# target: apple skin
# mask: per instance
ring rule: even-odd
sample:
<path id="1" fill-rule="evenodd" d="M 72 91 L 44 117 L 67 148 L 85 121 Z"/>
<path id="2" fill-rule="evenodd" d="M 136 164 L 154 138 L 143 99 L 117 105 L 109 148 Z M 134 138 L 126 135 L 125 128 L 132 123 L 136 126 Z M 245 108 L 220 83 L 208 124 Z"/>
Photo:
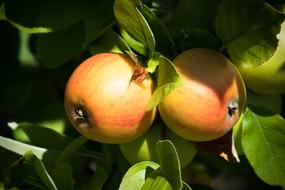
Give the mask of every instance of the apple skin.
<path id="1" fill-rule="evenodd" d="M 267 61 L 256 67 L 249 68 L 245 67 L 241 63 L 238 68 L 244 80 L 247 87 L 248 88 L 253 91 L 261 94 L 270 95 L 285 93 L 285 58 L 284 54 L 285 50 L 285 20 L 281 26 L 281 32 L 277 35 L 277 39 L 279 40 L 277 49 L 273 56 Z"/>
<path id="2" fill-rule="evenodd" d="M 133 140 L 144 134 L 151 125 L 156 115 L 156 108 L 146 112 L 146 108 L 152 96 L 154 88 L 154 84 L 149 74 L 145 75 L 142 81 L 131 80 L 136 69 L 136 65 L 128 55 L 109 53 L 102 53 L 92 56 L 86 60 L 77 67 L 71 76 L 66 86 L 64 100 L 66 113 L 70 121 L 77 131 L 88 138 L 99 142 L 106 143 L 115 144 L 128 142 Z"/>
<path id="3" fill-rule="evenodd" d="M 155 146 L 156 142 L 160 140 L 167 139 L 171 141 L 174 145 L 177 151 L 180 163 L 180 167 L 183 168 L 190 163 L 190 162 L 195 156 L 197 151 L 196 151 L 194 143 L 178 136 L 171 131 L 166 127 L 163 129 L 161 125 L 153 125 L 146 133 L 137 139 L 128 143 L 122 144 L 119 145 L 120 149 L 122 153 L 129 163 L 133 165 L 139 162 L 144 161 L 151 161 L 158 162 L 158 158 L 156 153 Z"/>
<path id="4" fill-rule="evenodd" d="M 182 81 L 182 84 L 176 88 L 159 104 L 158 109 L 163 120 L 170 129 L 178 135 L 192 141 L 209 141 L 220 137 L 229 132 L 238 120 L 244 109 L 246 94 L 244 83 L 238 71 L 232 63 L 224 55 L 212 50 L 199 48 L 195 48 L 183 52 L 176 57 L 173 61 L 176 70 Z"/>

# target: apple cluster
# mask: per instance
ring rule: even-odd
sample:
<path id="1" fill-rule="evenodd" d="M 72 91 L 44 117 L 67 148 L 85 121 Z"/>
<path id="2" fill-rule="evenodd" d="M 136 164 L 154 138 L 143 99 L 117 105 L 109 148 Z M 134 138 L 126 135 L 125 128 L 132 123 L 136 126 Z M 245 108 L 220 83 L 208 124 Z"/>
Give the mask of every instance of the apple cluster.
<path id="1" fill-rule="evenodd" d="M 142 160 L 155 160 L 154 145 L 157 140 L 168 138 L 173 141 L 180 157 L 181 152 L 188 152 L 181 150 L 193 145 L 192 141 L 209 141 L 220 137 L 229 132 L 238 120 L 244 108 L 246 93 L 244 83 L 240 74 L 230 60 L 220 53 L 212 50 L 198 48 L 185 51 L 178 55 L 173 61 L 174 67 L 181 80 L 181 84 L 167 95 L 156 108 L 150 110 L 146 109 L 155 89 L 155 84 L 150 75 L 144 70 L 127 55 L 112 53 L 100 53 L 89 58 L 77 67 L 71 76 L 67 84 L 65 94 L 65 110 L 70 121 L 79 133 L 93 140 L 104 143 L 120 144 L 121 151 L 132 164 Z M 152 125 L 157 113 L 157 109 L 163 121 L 162 124 Z M 181 157 L 183 167 L 193 154 Z"/>

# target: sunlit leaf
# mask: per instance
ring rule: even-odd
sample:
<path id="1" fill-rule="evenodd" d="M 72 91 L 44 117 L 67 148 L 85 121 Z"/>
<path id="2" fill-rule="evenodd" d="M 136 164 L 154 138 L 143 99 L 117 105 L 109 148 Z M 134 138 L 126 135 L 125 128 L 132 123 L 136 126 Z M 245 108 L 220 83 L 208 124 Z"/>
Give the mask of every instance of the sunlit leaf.
<path id="1" fill-rule="evenodd" d="M 146 71 L 150 73 L 154 73 L 155 72 L 158 65 L 159 65 L 160 53 L 156 52 L 155 52 L 153 57 L 148 60 L 147 62 L 147 66 Z"/>
<path id="2" fill-rule="evenodd" d="M 141 188 L 145 182 L 145 181 L 150 173 L 157 169 L 159 166 L 159 165 L 153 162 L 147 161 L 143 161 L 132 166 L 127 172 L 124 176 L 119 188 L 119 190 L 126 190 L 141 189 Z"/>
<path id="3" fill-rule="evenodd" d="M 243 150 L 249 162 L 258 176 L 267 183 L 271 185 L 278 185 L 285 186 L 285 164 L 285 120 L 279 115 L 275 114 L 270 111 L 260 107 L 252 107 L 251 109 L 247 109 L 242 124 L 242 138 L 241 136 Z"/>
<path id="4" fill-rule="evenodd" d="M 32 151 L 34 155 L 35 155 L 40 159 L 42 159 L 44 155 L 47 151 L 47 149 L 42 148 L 34 146 L 19 142 L 20 141 L 12 140 L 12 139 L 0 136 L 0 142 L 1 140 L 0 146 L 6 149 L 23 156 L 24 155 L 26 151 Z"/>
<path id="5" fill-rule="evenodd" d="M 128 34 L 125 30 L 121 29 L 121 34 L 124 39 L 130 48 L 131 48 L 137 52 L 143 55 L 148 55 L 148 51 L 149 51 L 147 47 L 142 43 L 136 40 Z"/>
<path id="6" fill-rule="evenodd" d="M 284 19 L 285 15 L 277 11 L 265 2 L 260 0 L 242 0 L 238 1 L 232 0 L 224 0 L 219 8 L 216 20 L 216 26 L 217 34 L 225 45 L 229 53 L 231 58 L 235 64 L 241 65 L 244 67 L 252 67 L 257 66 L 272 57 L 272 56 L 276 50 L 278 40 L 277 40 L 276 36 L 280 31 L 280 25 Z"/>
<path id="7" fill-rule="evenodd" d="M 155 90 L 153 95 L 147 108 L 147 110 L 150 110 L 159 104 L 170 92 L 181 84 L 181 82 L 180 78 L 177 73 L 172 62 L 168 59 L 162 56 L 159 59 L 158 73 L 157 80 L 158 80 L 156 89 Z"/>
<path id="8" fill-rule="evenodd" d="M 43 147 L 44 148 L 56 150 L 60 150 L 66 146 L 71 140 L 71 138 L 65 136 L 51 129 L 38 125 L 30 123 L 10 123 L 10 125 L 18 125 L 15 127 L 13 127 L 13 133 L 17 140 L 22 140 L 21 138 L 19 139 L 16 138 L 20 135 L 19 134 L 19 133 L 26 136 L 28 143 L 30 143 L 34 145 L 35 146 Z"/>
<path id="9" fill-rule="evenodd" d="M 138 0 L 115 0 L 114 5 L 114 14 L 121 28 L 128 32 L 134 39 L 143 44 L 148 48 L 149 52 L 149 57 L 153 57 L 152 56 L 154 52 L 155 44 L 155 40 L 152 32 L 147 22 L 141 13 L 138 8 L 138 6 L 142 6 L 141 2 Z"/>
<path id="10" fill-rule="evenodd" d="M 146 181 L 142 187 L 141 190 L 173 190 L 172 186 L 171 185 L 168 180 L 164 177 L 160 175 L 160 169 L 155 170 L 157 171 L 152 172 L 148 178 L 147 177 Z"/>
<path id="11" fill-rule="evenodd" d="M 182 188 L 182 181 L 179 158 L 176 150 L 175 147 L 171 141 L 167 140 L 162 140 L 156 143 L 156 151 L 158 155 L 160 162 L 160 167 L 161 175 L 166 178 L 169 183 L 170 183 L 174 190 L 178 190 Z"/>

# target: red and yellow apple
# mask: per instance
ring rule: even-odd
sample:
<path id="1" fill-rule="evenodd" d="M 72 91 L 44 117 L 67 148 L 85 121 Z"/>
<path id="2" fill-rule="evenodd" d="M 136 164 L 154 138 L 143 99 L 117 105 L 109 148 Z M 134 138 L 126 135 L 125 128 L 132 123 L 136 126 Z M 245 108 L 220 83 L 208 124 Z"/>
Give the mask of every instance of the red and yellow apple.
<path id="1" fill-rule="evenodd" d="M 158 157 L 155 148 L 155 144 L 160 140 L 169 139 L 173 144 L 177 152 L 179 159 L 180 163 L 180 167 L 183 168 L 190 163 L 191 160 L 193 159 L 197 152 L 194 143 L 183 138 L 182 138 L 171 131 L 167 128 L 160 125 L 162 124 L 158 124 L 152 126 L 145 134 L 135 140 L 128 143 L 120 144 L 119 146 L 122 153 L 129 163 L 133 165 L 139 162 L 144 161 L 150 161 L 159 162 Z"/>
<path id="2" fill-rule="evenodd" d="M 102 53 L 93 56 L 87 59 L 76 68 L 69 80 L 66 87 L 64 100 L 65 104 L 65 109 L 68 117 L 73 126 L 83 135 L 98 142 L 115 144 L 128 142 L 133 140 L 144 134 L 151 125 L 156 115 L 156 108 L 146 112 L 146 108 L 152 96 L 154 88 L 154 84 L 150 75 L 146 74 L 139 80 L 134 80 L 134 74 L 137 70 L 137 64 L 127 55 L 111 53 Z"/>
<path id="3" fill-rule="evenodd" d="M 221 54 L 215 51 L 207 49 L 196 48 L 185 51 L 178 55 L 173 61 L 176 70 L 182 81 L 181 85 L 174 89 L 158 106 L 162 119 L 171 130 L 180 136 L 193 141 L 209 141 L 220 137 L 229 132 L 238 120 L 244 108 L 246 93 L 244 83 L 240 74 L 231 61 Z"/>

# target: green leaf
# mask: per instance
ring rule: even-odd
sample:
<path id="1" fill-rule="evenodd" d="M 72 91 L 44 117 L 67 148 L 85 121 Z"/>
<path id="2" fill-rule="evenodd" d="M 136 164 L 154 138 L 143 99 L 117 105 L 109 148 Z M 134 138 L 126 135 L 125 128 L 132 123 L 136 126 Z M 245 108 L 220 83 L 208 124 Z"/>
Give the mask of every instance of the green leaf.
<path id="1" fill-rule="evenodd" d="M 111 0 L 104 0 L 106 1 L 102 1 L 99 5 L 97 5 L 95 10 L 93 14 L 86 19 L 84 20 L 86 31 L 86 38 L 84 44 L 86 48 L 91 42 L 99 37 L 102 33 L 108 29 L 114 24 L 113 5 L 113 1 Z"/>
<path id="2" fill-rule="evenodd" d="M 69 162 L 76 152 L 82 145 L 88 141 L 88 139 L 87 138 L 83 136 L 80 136 L 74 140 L 65 148 L 63 153 L 62 154 L 57 160 L 57 161 L 62 162 Z"/>
<path id="3" fill-rule="evenodd" d="M 74 140 L 66 147 L 61 155 L 57 158 L 55 166 L 55 176 L 54 174 L 55 181 L 59 188 L 65 190 L 72 190 L 73 188 L 72 179 L 73 179 L 72 175 L 73 173 L 72 168 L 69 162 L 70 162 L 72 158 L 75 154 L 76 152 L 88 139 L 83 136 L 79 136 L 78 138 Z"/>
<path id="4" fill-rule="evenodd" d="M 134 165 L 128 170 L 124 176 L 120 185 L 119 190 L 126 190 L 141 189 L 141 188 L 145 182 L 145 181 L 150 173 L 157 169 L 159 166 L 159 165 L 153 162 L 149 161 L 144 161 Z"/>
<path id="5" fill-rule="evenodd" d="M 92 14 L 96 9 L 98 5 L 101 1 L 97 0 L 91 1 L 87 0 L 79 1 L 71 1 L 73 2 L 66 1 L 62 2 L 45 0 L 40 1 L 32 0 L 20 1 L 22 0 L 10 0 L 5 2 L 5 13 L 7 20 L 11 22 L 15 26 L 19 29 L 28 32 L 34 33 L 49 32 L 59 30 L 76 23 L 82 20 Z"/>
<path id="6" fill-rule="evenodd" d="M 61 151 L 47 149 L 35 146 L 26 144 L 12 139 L 1 136 L 0 137 L 0 147 L 15 153 L 19 155 L 24 155 L 26 151 L 32 151 L 34 155 L 35 155 L 40 159 L 44 161 L 47 161 L 54 160 L 60 156 L 61 154 L 62 156 Z M 92 154 L 81 152 L 76 152 L 75 155 L 77 156 L 96 159 L 103 161 L 104 158 L 105 160 L 104 156 L 98 153 L 92 153 Z M 64 160 L 69 160 L 69 155 L 73 156 L 72 155 L 70 150 L 70 154 L 64 156 L 60 158 Z"/>
<path id="7" fill-rule="evenodd" d="M 65 162 L 56 162 L 55 167 L 54 175 L 53 175 L 55 182 L 60 190 L 72 190 L 74 189 L 73 184 L 73 175 L 72 177 L 73 172 L 72 168 L 70 164 Z"/>
<path id="8" fill-rule="evenodd" d="M 220 48 L 221 45 L 220 42 L 215 35 L 209 32 L 207 29 L 193 27 L 188 29 L 186 28 L 181 31 L 181 35 L 178 36 L 177 42 L 181 51 L 187 50 L 193 48 L 203 48 L 212 49 L 216 50 Z"/>
<path id="9" fill-rule="evenodd" d="M 37 58 L 41 61 L 44 66 L 48 68 L 54 68 L 58 67 L 71 59 L 82 51 L 83 51 L 83 45 L 85 34 L 83 23 L 79 23 L 60 31 L 52 33 L 39 35 L 36 45 L 36 54 Z"/>
<path id="10" fill-rule="evenodd" d="M 193 190 L 191 188 L 187 183 L 183 182 L 183 185 L 182 190 Z"/>
<path id="11" fill-rule="evenodd" d="M 274 114 L 270 111 L 260 107 L 253 107 L 246 110 L 242 124 L 242 138 L 241 136 L 243 150 L 249 162 L 258 176 L 267 183 L 271 185 L 276 185 L 285 186 L 285 164 L 285 120 L 279 115 Z"/>
<path id="12" fill-rule="evenodd" d="M 4 20 L 5 18 L 5 11 L 4 13 L 5 9 L 4 11 L 4 5 L 2 4 L 0 8 L 0 20 Z"/>
<path id="13" fill-rule="evenodd" d="M 107 180 L 109 176 L 108 175 L 107 169 L 97 165 L 96 170 L 89 183 L 86 189 L 87 190 L 100 190 L 102 189 L 104 184 Z"/>
<path id="14" fill-rule="evenodd" d="M 149 50 L 148 49 L 145 45 L 139 42 L 129 35 L 125 30 L 121 29 L 121 34 L 124 39 L 130 48 L 131 48 L 140 54 L 147 56 L 145 55 L 147 55 Z"/>
<path id="15" fill-rule="evenodd" d="M 102 34 L 96 41 L 95 39 L 95 43 L 89 47 L 89 52 L 90 50 L 91 54 L 95 54 L 105 52 L 121 53 L 126 52 L 130 52 L 132 51 L 129 47 L 127 43 L 122 39 L 120 35 L 111 30 L 108 30 Z"/>
<path id="16" fill-rule="evenodd" d="M 167 95 L 171 93 L 171 91 L 180 85 L 181 83 L 180 77 L 178 75 L 172 62 L 168 59 L 166 57 L 160 56 L 159 60 L 157 81 L 157 86 L 151 99 L 147 108 L 147 110 L 150 110 L 157 106 Z"/>
<path id="17" fill-rule="evenodd" d="M 175 45 L 166 27 L 162 21 L 158 18 L 156 16 L 152 11 L 151 9 L 144 5 L 138 7 L 141 12 L 149 25 L 154 36 L 156 44 L 156 47 L 157 51 L 161 52 L 164 56 L 173 56 L 174 53 L 173 52 L 175 48 Z"/>
<path id="18" fill-rule="evenodd" d="M 49 149 L 60 150 L 64 148 L 71 140 L 71 138 L 69 138 L 51 129 L 38 125 L 30 123 L 16 123 L 18 124 L 13 123 L 13 125 L 17 125 L 15 129 L 14 127 L 13 133 L 15 137 L 18 137 L 20 135 L 25 135 L 26 139 L 27 139 L 28 143 L 32 144 L 35 146 L 37 146 Z M 20 139 L 15 138 L 17 139 L 15 140 L 22 140 Z"/>
<path id="19" fill-rule="evenodd" d="M 175 190 L 180 190 L 182 187 L 182 181 L 179 158 L 176 150 L 175 147 L 171 141 L 167 140 L 161 140 L 156 143 L 156 149 L 160 162 L 160 168 L 162 176 L 166 178 L 169 182 L 173 188 Z"/>
<path id="20" fill-rule="evenodd" d="M 13 185 L 20 188 L 23 187 L 29 187 L 29 189 L 35 189 L 33 188 L 43 189 L 56 190 L 57 188 L 55 184 L 50 176 L 46 170 L 43 164 L 31 151 L 27 151 L 22 158 L 15 163 L 12 167 L 10 172 L 11 180 Z"/>
<path id="21" fill-rule="evenodd" d="M 165 177 L 161 176 L 160 168 L 150 174 L 150 175 L 146 180 L 146 181 L 142 187 L 141 190 L 173 190 L 173 189 L 171 185 L 167 180 Z"/>
<path id="22" fill-rule="evenodd" d="M 36 54 L 37 58 L 41 61 L 44 66 L 48 68 L 55 68 L 60 66 L 66 62 L 70 60 L 77 55 L 83 50 L 83 45 L 85 34 L 83 23 L 79 23 L 60 31 L 48 34 L 44 34 L 40 35 L 36 43 Z"/>
<path id="23" fill-rule="evenodd" d="M 34 146 L 19 142 L 19 141 L 12 140 L 12 139 L 0 136 L 0 140 L 1 142 L 0 146 L 6 149 L 23 156 L 24 155 L 26 151 L 32 151 L 39 159 L 43 159 L 44 155 L 45 154 L 49 151 L 46 149 Z"/>
<path id="24" fill-rule="evenodd" d="M 262 0 L 242 0 L 238 1 L 232 0 L 224 0 L 219 8 L 216 19 L 216 28 L 217 34 L 227 48 L 231 58 L 235 64 L 241 65 L 244 67 L 252 67 L 257 66 L 272 57 L 276 49 L 278 41 L 276 36 L 280 31 L 280 26 L 285 17 L 282 13 L 277 11 Z"/>
<path id="25" fill-rule="evenodd" d="M 173 38 L 176 38 L 180 36 L 188 30 L 190 30 L 193 28 L 198 28 L 203 29 L 210 32 L 214 31 L 213 25 L 215 16 L 216 14 L 216 10 L 221 1 L 222 0 L 180 0 L 178 4 L 173 17 L 168 27 L 171 34 Z"/>
<path id="26" fill-rule="evenodd" d="M 147 62 L 147 66 L 146 71 L 150 73 L 154 73 L 155 72 L 158 65 L 159 65 L 159 61 L 161 54 L 157 52 L 155 52 L 153 57 L 148 60 Z"/>
<path id="27" fill-rule="evenodd" d="M 152 32 L 147 22 L 141 13 L 138 8 L 138 6 L 142 6 L 141 2 L 138 0 L 115 0 L 114 5 L 114 14 L 121 28 L 128 32 L 130 36 L 132 36 L 134 39 L 143 44 L 148 48 L 149 52 L 149 57 L 152 57 L 154 52 L 155 44 L 155 40 Z"/>

